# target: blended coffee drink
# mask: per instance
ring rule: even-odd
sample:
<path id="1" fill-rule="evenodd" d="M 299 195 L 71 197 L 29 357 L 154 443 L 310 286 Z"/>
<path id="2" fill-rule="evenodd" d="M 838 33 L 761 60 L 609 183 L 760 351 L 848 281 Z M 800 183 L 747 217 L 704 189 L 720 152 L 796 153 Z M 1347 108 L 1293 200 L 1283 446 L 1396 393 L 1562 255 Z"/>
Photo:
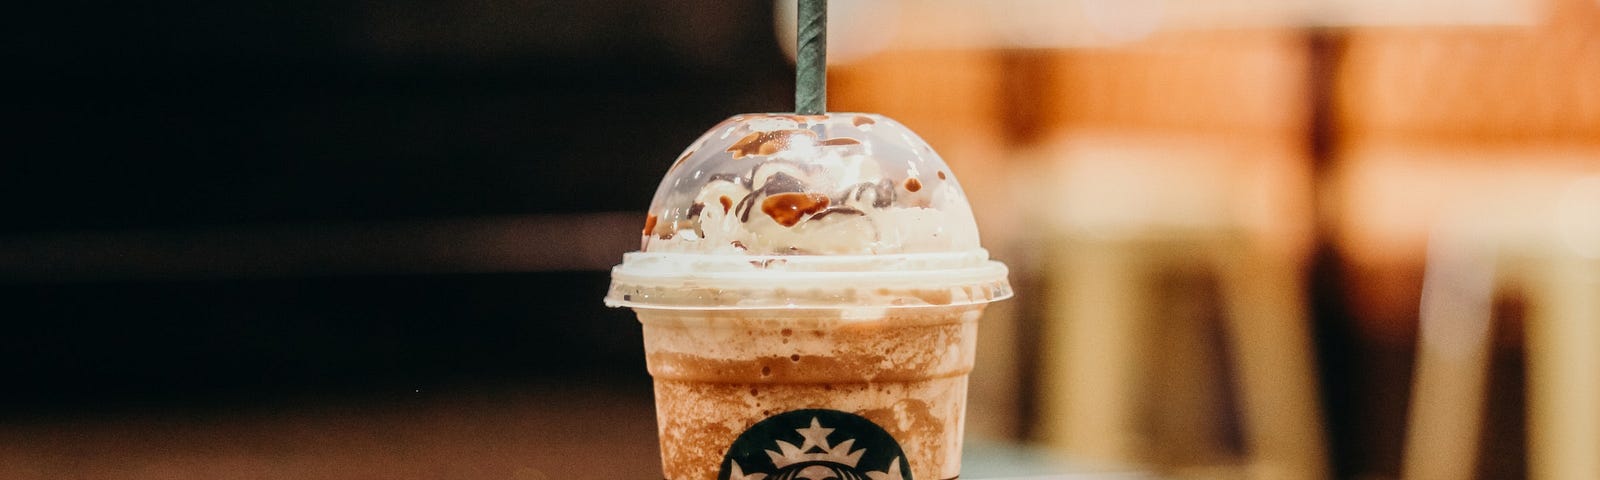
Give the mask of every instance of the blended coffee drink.
<path id="1" fill-rule="evenodd" d="M 967 199 L 945 163 L 920 138 L 895 121 L 872 114 L 833 113 L 821 115 L 755 114 L 730 118 L 701 137 L 671 167 L 655 196 L 644 226 L 641 249 L 615 268 L 607 305 L 633 307 L 643 327 L 648 366 L 654 380 L 664 475 L 668 480 L 947 479 L 958 478 L 968 373 L 973 366 L 977 321 L 987 303 L 1011 296 L 1005 268 L 982 250 Z"/>

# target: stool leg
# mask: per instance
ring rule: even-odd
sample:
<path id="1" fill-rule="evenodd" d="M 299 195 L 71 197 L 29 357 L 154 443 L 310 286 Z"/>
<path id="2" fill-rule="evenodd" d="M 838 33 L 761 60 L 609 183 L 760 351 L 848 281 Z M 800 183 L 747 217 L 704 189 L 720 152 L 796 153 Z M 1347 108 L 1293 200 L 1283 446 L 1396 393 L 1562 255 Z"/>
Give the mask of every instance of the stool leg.
<path id="1" fill-rule="evenodd" d="M 1040 388 L 1041 437 L 1049 446 L 1088 461 L 1128 462 L 1142 459 L 1146 434 L 1140 423 L 1142 381 L 1148 377 L 1148 363 L 1144 344 L 1150 295 L 1143 271 L 1140 249 L 1135 245 L 1119 242 L 1074 242 L 1061 247 L 1047 266 L 1047 319 L 1043 329 L 1043 376 Z"/>
<path id="2" fill-rule="evenodd" d="M 1321 479 L 1328 475 L 1317 389 L 1317 373 L 1313 366 L 1308 320 L 1304 307 L 1303 281 L 1293 263 L 1274 258 L 1269 254 L 1251 254 L 1238 244 L 1216 249 L 1220 255 L 1215 267 L 1221 280 L 1234 368 L 1237 374 L 1253 478 L 1290 479 Z"/>
<path id="3" fill-rule="evenodd" d="M 1600 262 L 1567 259 L 1549 261 L 1531 281 L 1529 312 L 1527 327 L 1528 399 L 1528 447 L 1530 478 L 1537 480 L 1600 479 Z"/>
<path id="4" fill-rule="evenodd" d="M 1158 318 L 1159 332 L 1153 339 L 1155 377 L 1148 396 L 1160 405 L 1146 415 L 1154 421 L 1153 439 L 1158 447 L 1153 460 L 1160 465 L 1183 469 L 1226 469 L 1221 465 L 1237 465 L 1241 452 L 1229 434 L 1235 419 L 1223 413 L 1234 410 L 1229 393 L 1231 385 L 1217 380 L 1229 378 L 1228 348 L 1221 344 L 1226 329 L 1219 314 L 1217 281 L 1210 271 L 1201 271 L 1195 261 L 1162 263 L 1158 276 L 1165 280 L 1157 291 L 1162 296 Z"/>
<path id="5" fill-rule="evenodd" d="M 1414 371 L 1401 477 L 1410 480 L 1455 480 L 1472 478 L 1476 470 L 1492 342 L 1491 305 L 1494 287 L 1493 253 L 1458 248 L 1452 241 L 1436 239 L 1430 250 L 1421 304 L 1416 367 Z"/>

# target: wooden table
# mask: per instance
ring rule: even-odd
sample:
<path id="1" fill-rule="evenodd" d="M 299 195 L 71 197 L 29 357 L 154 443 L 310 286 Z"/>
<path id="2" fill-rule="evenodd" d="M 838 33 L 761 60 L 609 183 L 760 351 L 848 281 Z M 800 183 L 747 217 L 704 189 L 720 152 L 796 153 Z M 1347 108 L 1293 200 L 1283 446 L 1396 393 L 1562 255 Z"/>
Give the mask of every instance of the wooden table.
<path id="1" fill-rule="evenodd" d="M 14 414 L 0 420 L 0 478 L 11 480 L 123 479 L 127 480 L 338 479 L 389 479 L 600 480 L 660 478 L 653 405 L 648 384 L 629 386 L 554 385 L 513 390 L 396 392 L 393 396 L 335 400 L 321 398 L 244 408 L 162 409 L 115 413 L 81 413 L 21 418 Z M 1034 451 L 1001 443 L 973 441 L 967 452 L 965 478 L 1138 478 L 1125 475 L 1059 475 L 1080 471 Z"/>

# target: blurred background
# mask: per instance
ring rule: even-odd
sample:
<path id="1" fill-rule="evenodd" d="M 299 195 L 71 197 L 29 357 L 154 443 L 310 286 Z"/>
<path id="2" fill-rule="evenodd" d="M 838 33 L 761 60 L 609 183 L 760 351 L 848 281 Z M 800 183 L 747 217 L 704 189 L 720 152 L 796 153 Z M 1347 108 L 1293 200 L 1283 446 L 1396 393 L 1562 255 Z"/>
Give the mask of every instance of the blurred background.
<path id="1" fill-rule="evenodd" d="M 637 246 L 637 229 L 660 174 L 705 129 L 733 113 L 792 110 L 792 2 L 595 0 L 289 1 L 66 3 L 10 7 L 0 34 L 6 73 L 0 80 L 0 478 L 393 478 L 598 479 L 659 477 L 650 382 L 633 313 L 601 306 L 610 266 Z M 1130 470 L 1180 478 L 1600 478 L 1600 155 L 1600 3 L 1593 0 L 1220 0 L 865 0 L 833 3 L 830 38 L 829 110 L 881 112 L 915 129 L 949 161 L 972 198 L 987 248 L 1011 266 L 1019 295 L 986 314 L 970 396 L 968 477 L 1001 476 L 1036 458 L 1044 471 Z"/>

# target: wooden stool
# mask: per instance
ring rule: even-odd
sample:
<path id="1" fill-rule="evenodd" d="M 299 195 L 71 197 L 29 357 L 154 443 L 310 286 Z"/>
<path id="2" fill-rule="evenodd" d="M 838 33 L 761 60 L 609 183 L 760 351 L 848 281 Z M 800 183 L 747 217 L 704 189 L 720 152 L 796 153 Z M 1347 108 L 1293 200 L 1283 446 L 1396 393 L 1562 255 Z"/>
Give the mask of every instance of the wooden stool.
<path id="1" fill-rule="evenodd" d="M 1529 474 L 1532 479 L 1600 479 L 1600 178 L 1577 182 L 1564 201 L 1528 208 L 1468 209 L 1439 226 L 1431 240 L 1423 298 L 1421 323 L 1404 462 L 1405 479 L 1467 479 L 1475 474 L 1492 342 L 1490 305 L 1496 290 L 1519 290 L 1527 300 L 1527 423 Z"/>
<path id="2" fill-rule="evenodd" d="M 1161 455 L 1153 437 L 1142 428 L 1152 409 L 1194 402 L 1190 399 L 1152 397 L 1149 382 L 1152 377 L 1151 339 L 1162 335 L 1168 315 L 1158 309 L 1160 293 L 1152 283 L 1176 269 L 1198 269 L 1218 284 L 1229 360 L 1239 401 L 1250 478 L 1324 478 L 1327 474 L 1323 435 L 1299 264 L 1252 250 L 1243 237 L 1212 232 L 1167 232 L 1136 238 L 1072 238 L 1054 245 L 1055 259 L 1048 263 L 1049 316 L 1044 333 L 1044 376 L 1041 391 L 1041 418 L 1045 442 L 1071 455 L 1093 461 L 1148 463 Z"/>

